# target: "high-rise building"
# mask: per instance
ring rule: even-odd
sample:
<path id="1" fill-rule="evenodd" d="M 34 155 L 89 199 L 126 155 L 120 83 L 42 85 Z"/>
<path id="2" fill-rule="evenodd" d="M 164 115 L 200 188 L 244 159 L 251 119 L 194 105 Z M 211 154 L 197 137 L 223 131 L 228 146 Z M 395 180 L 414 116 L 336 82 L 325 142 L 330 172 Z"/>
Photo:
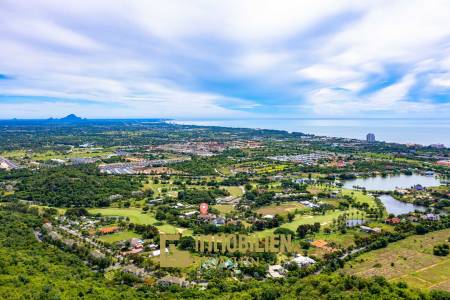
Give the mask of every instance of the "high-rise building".
<path id="1" fill-rule="evenodd" d="M 366 141 L 370 143 L 376 142 L 375 141 L 375 135 L 372 133 L 368 133 L 366 137 Z"/>

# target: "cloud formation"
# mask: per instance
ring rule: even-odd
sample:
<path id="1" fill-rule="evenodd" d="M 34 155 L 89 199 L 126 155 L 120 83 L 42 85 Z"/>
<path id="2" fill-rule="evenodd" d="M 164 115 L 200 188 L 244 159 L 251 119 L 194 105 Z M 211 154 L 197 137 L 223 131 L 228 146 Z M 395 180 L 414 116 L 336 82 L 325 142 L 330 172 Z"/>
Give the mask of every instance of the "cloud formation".
<path id="1" fill-rule="evenodd" d="M 365 115 L 450 116 L 450 24 L 448 20 L 450 8 L 447 1 L 236 1 L 116 1 L 96 0 L 72 1 L 38 0 L 32 2 L 21 0 L 2 0 L 0 11 L 0 118 L 25 117 L 59 117 L 69 113 L 76 113 L 84 117 L 133 117 L 238 118 L 264 116 L 360 116 Z"/>

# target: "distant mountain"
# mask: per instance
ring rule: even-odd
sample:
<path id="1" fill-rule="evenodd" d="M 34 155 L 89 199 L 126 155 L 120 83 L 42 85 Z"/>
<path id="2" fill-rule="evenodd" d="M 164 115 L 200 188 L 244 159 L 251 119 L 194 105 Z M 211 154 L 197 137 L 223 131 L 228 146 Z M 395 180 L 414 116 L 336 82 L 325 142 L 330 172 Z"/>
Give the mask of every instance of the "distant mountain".
<path id="1" fill-rule="evenodd" d="M 58 120 L 63 121 L 75 122 L 82 121 L 83 119 L 79 117 L 74 114 L 70 114 L 65 117 Z"/>
<path id="2" fill-rule="evenodd" d="M 172 119 L 149 119 L 145 118 L 137 119 L 93 119 L 81 118 L 74 114 L 70 114 L 62 118 L 35 119 L 19 119 L 15 118 L 7 120 L 0 119 L 0 125 L 31 125 L 54 124 L 70 125 L 87 124 L 105 124 L 120 123 L 135 124 L 140 123 L 144 124 L 153 123 L 164 123 Z"/>

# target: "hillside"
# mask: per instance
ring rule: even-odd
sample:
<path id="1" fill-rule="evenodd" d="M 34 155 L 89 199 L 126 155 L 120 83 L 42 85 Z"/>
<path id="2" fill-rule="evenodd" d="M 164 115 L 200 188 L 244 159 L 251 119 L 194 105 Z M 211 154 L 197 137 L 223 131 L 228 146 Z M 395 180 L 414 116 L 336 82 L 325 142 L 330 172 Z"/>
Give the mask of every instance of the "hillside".
<path id="1" fill-rule="evenodd" d="M 447 243 L 450 236 L 450 229 L 446 229 L 421 236 L 412 236 L 398 242 L 390 244 L 386 248 L 375 250 L 357 257 L 354 261 L 347 263 L 343 273 L 365 277 L 378 276 L 383 276 L 391 281 L 404 281 L 413 287 L 422 288 L 440 289 L 450 291 L 450 256 L 442 257 L 433 255 L 433 247 L 438 244 Z"/>

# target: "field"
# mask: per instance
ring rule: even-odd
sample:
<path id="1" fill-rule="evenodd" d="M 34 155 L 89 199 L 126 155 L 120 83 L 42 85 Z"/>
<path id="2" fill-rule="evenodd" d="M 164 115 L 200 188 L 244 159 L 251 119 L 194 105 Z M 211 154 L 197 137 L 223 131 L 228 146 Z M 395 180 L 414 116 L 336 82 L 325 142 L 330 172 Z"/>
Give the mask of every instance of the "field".
<path id="1" fill-rule="evenodd" d="M 138 238 L 142 237 L 138 234 L 131 231 L 124 231 L 120 232 L 111 234 L 104 235 L 99 238 L 97 238 L 101 241 L 108 243 L 114 243 L 119 241 L 128 240 L 132 238 Z"/>
<path id="2" fill-rule="evenodd" d="M 62 152 L 49 151 L 37 152 L 29 152 L 22 150 L 10 151 L 1 153 L 1 156 L 12 159 L 16 159 L 21 158 L 27 156 L 34 160 L 40 161 L 44 161 L 52 159 L 60 159 L 81 158 L 85 158 L 110 155 L 114 153 L 112 148 L 108 149 L 97 149 L 93 150 L 89 149 L 81 149 L 75 148 L 72 152 L 68 153 Z"/>
<path id="3" fill-rule="evenodd" d="M 152 214 L 147 213 L 143 213 L 141 209 L 129 208 L 99 208 L 95 209 L 89 209 L 89 213 L 95 214 L 100 213 L 105 216 L 119 216 L 128 217 L 132 223 L 141 224 L 147 225 L 156 223 L 157 221 Z"/>
<path id="4" fill-rule="evenodd" d="M 95 209 L 89 209 L 89 213 L 95 214 L 100 213 L 105 216 L 119 216 L 128 217 L 132 223 L 139 224 L 148 225 L 152 225 L 158 228 L 161 232 L 169 234 L 178 233 L 183 233 L 183 235 L 190 235 L 193 233 L 189 230 L 187 230 L 168 224 L 154 225 L 157 221 L 152 214 L 148 213 L 142 213 L 142 210 L 134 208 L 99 208 Z"/>
<path id="5" fill-rule="evenodd" d="M 289 166 L 284 164 L 280 164 L 278 165 L 269 165 L 264 167 L 258 168 L 255 169 L 256 173 L 259 174 L 269 174 L 278 172 L 282 171 Z"/>
<path id="6" fill-rule="evenodd" d="M 432 250 L 434 245 L 446 242 L 450 236 L 450 229 L 440 231 L 431 233 L 421 236 L 413 236 L 401 241 L 388 245 L 388 247 L 369 252 L 357 257 L 354 261 L 347 263 L 344 269 L 345 273 L 366 277 L 373 276 L 383 276 L 392 281 L 402 281 L 413 287 L 420 288 L 442 289 L 450 292 L 450 256 L 444 257 L 440 257 L 433 255 Z"/>
<path id="7" fill-rule="evenodd" d="M 350 190 L 342 189 L 342 194 L 345 195 L 351 196 L 355 198 L 357 202 L 363 203 L 367 203 L 370 207 L 376 207 L 376 205 L 374 197 L 367 195 L 363 194 L 363 192 L 359 191 Z"/>
<path id="8" fill-rule="evenodd" d="M 331 224 L 333 219 L 337 219 L 338 216 L 343 215 L 344 211 L 337 210 L 335 211 L 329 211 L 324 215 L 296 215 L 295 219 L 292 222 L 283 224 L 280 227 L 289 229 L 295 232 L 298 226 L 302 224 L 313 224 L 318 221 L 322 226 L 325 226 Z M 261 236 L 265 236 L 272 233 L 276 229 L 268 229 L 257 233 Z M 345 212 L 349 214 L 358 210 L 355 209 L 350 209 Z"/>
<path id="9" fill-rule="evenodd" d="M 241 197 L 243 194 L 243 189 L 241 187 L 237 186 L 225 186 L 220 188 L 223 188 L 229 192 L 231 196 L 237 197 Z"/>
<path id="10" fill-rule="evenodd" d="M 222 214 L 226 214 L 234 211 L 234 207 L 232 205 L 226 204 L 216 204 L 218 205 L 213 205 L 212 208 L 216 209 Z"/>
<path id="11" fill-rule="evenodd" d="M 41 205 L 32 205 L 30 206 L 38 208 L 41 213 L 44 210 L 42 209 L 49 208 L 53 208 L 57 210 L 58 211 L 58 215 L 64 215 L 65 211 L 66 213 L 66 208 L 62 208 L 52 207 Z"/>
<path id="12" fill-rule="evenodd" d="M 356 234 L 365 236 L 369 234 L 367 234 L 362 232 L 358 229 L 356 228 L 354 229 L 348 229 L 346 233 L 342 233 L 338 231 L 331 234 L 326 234 L 321 231 L 320 233 L 316 234 L 315 233 L 314 239 L 317 240 L 324 240 L 328 242 L 328 243 L 332 243 L 336 244 L 336 246 L 343 248 L 347 248 L 350 246 L 355 246 L 354 239 L 354 235 Z"/>
<path id="13" fill-rule="evenodd" d="M 303 205 L 297 202 L 286 202 L 288 203 L 283 203 L 279 205 L 271 205 L 262 207 L 256 210 L 257 214 L 268 215 L 286 215 L 290 212 L 294 212 L 296 209 L 301 210 L 306 210 L 307 208 Z"/>
<path id="14" fill-rule="evenodd" d="M 155 193 L 155 197 L 160 197 L 162 194 L 162 189 L 164 189 L 165 188 L 168 192 L 168 194 L 174 197 L 178 196 L 176 191 L 172 191 L 173 186 L 170 184 L 162 184 L 160 183 L 156 184 L 152 181 L 152 177 L 150 176 L 146 178 L 150 179 L 150 183 L 144 183 L 143 186 L 142 190 L 152 189 Z"/>

